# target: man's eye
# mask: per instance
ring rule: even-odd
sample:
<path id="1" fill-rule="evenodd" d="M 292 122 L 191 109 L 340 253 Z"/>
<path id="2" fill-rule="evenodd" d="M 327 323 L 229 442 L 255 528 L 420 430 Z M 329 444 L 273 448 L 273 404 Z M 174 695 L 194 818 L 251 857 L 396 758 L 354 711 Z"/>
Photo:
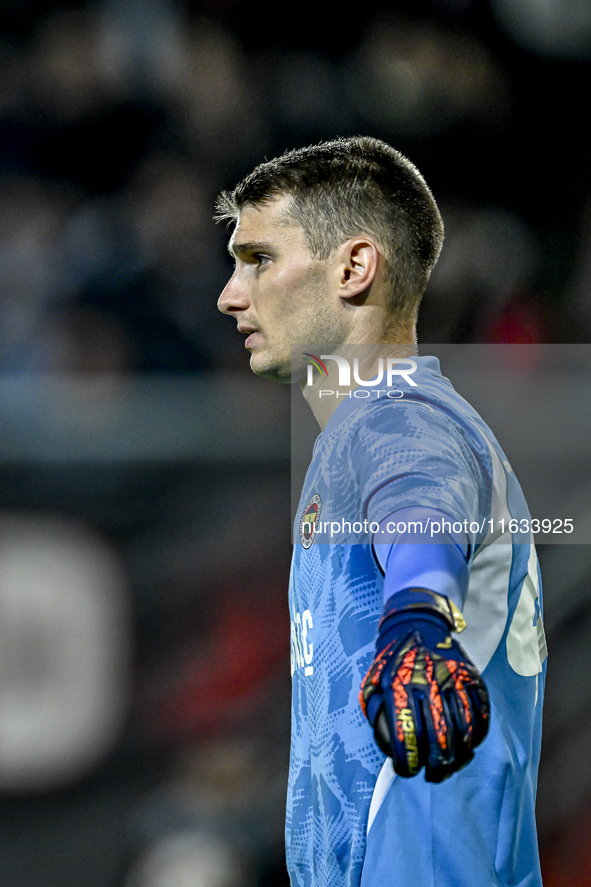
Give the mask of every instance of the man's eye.
<path id="1" fill-rule="evenodd" d="M 265 265 L 268 261 L 269 263 L 270 259 L 269 256 L 262 254 L 258 253 L 254 253 L 253 257 L 255 261 L 258 265 Z"/>

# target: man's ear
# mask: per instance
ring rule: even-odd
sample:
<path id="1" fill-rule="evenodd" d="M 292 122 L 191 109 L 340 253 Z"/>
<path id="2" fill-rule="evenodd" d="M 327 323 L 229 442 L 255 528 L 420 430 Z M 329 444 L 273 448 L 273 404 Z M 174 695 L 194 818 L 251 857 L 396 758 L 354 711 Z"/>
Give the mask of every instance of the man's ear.
<path id="1" fill-rule="evenodd" d="M 360 236 L 347 241 L 341 248 L 339 267 L 339 295 L 345 299 L 351 299 L 361 294 L 367 290 L 375 279 L 378 270 L 380 259 L 380 254 L 376 244 L 367 238 Z"/>

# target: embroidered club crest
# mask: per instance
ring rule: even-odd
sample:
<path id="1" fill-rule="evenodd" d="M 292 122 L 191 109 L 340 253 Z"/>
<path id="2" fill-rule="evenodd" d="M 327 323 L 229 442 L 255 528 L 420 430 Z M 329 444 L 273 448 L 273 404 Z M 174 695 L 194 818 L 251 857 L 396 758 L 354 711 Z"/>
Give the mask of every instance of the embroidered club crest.
<path id="1" fill-rule="evenodd" d="M 308 503 L 304 510 L 300 525 L 300 537 L 302 545 L 306 549 L 310 548 L 314 540 L 316 533 L 317 521 L 319 520 L 321 511 L 321 499 L 319 494 L 314 494 Z"/>

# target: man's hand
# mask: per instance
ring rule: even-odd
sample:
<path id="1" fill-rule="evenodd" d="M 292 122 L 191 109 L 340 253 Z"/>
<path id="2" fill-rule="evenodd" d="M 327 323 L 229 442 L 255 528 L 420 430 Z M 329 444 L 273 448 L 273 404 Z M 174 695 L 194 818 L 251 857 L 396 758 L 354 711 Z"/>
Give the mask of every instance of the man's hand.
<path id="1" fill-rule="evenodd" d="M 363 711 L 373 727 L 377 744 L 393 761 L 396 772 L 404 777 L 415 776 L 424 765 L 426 781 L 441 782 L 473 759 L 473 750 L 486 736 L 489 719 L 488 692 L 479 673 L 451 633 L 465 627 L 462 616 L 449 599 L 425 589 L 413 589 L 395 594 L 387 603 L 380 624 L 374 661 L 362 684 L 360 698 Z"/>

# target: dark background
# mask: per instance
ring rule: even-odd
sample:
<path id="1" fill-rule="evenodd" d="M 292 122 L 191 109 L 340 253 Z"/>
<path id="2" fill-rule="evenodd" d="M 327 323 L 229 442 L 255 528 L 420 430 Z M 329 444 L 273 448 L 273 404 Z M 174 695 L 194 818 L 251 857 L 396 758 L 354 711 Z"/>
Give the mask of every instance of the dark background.
<path id="1" fill-rule="evenodd" d="M 587 343 L 590 335 L 591 219 L 588 118 L 591 9 L 584 0 L 420 0 L 349 9 L 307 2 L 295 7 L 231 0 L 205 3 L 114 0 L 94 3 L 4 0 L 0 10 L 0 880 L 3 887 L 220 887 L 284 885 L 282 829 L 289 732 L 289 668 L 286 593 L 290 551 L 290 391 L 251 376 L 242 340 L 215 302 L 230 272 L 224 228 L 211 222 L 214 197 L 267 157 L 320 139 L 362 133 L 385 138 L 419 166 L 441 205 L 448 237 L 420 316 L 420 340 L 441 343 Z M 585 669 L 591 640 L 590 557 L 587 545 L 541 547 L 551 665 L 538 808 L 545 886 L 591 883 L 591 720 Z M 502 413 L 502 395 L 513 389 L 515 422 L 534 401 L 555 431 L 530 459 L 528 483 L 535 484 L 535 459 L 552 463 L 557 490 L 568 477 L 571 513 L 587 520 L 591 477 L 584 438 L 590 405 L 580 373 L 547 401 L 538 362 L 518 360 L 491 410 Z"/>

